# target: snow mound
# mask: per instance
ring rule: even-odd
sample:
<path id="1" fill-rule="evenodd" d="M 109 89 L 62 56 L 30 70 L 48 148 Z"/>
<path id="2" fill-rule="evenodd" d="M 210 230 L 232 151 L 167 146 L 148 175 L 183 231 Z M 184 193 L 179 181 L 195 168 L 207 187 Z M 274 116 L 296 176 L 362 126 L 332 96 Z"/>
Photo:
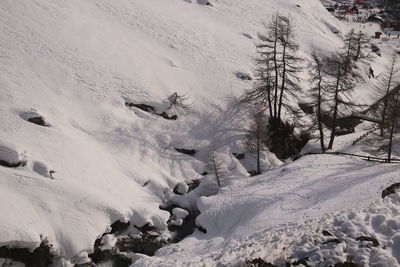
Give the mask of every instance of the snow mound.
<path id="1" fill-rule="evenodd" d="M 0 141 L 0 161 L 4 162 L 4 164 L 13 165 L 20 165 L 18 164 L 25 160 L 24 157 L 24 153 L 19 150 L 15 144 L 3 142 L 4 141 Z"/>
<path id="2" fill-rule="evenodd" d="M 228 266 L 239 266 L 248 260 L 259 258 L 275 264 L 283 264 L 309 258 L 310 266 L 327 266 L 339 262 L 346 262 L 348 258 L 364 266 L 369 266 L 375 263 L 379 266 L 398 266 L 398 242 L 400 194 L 394 195 L 389 199 L 381 199 L 381 192 L 387 185 L 391 184 L 398 171 L 398 166 L 377 164 L 345 157 L 327 155 L 305 156 L 294 162 L 271 170 L 262 175 L 251 178 L 233 180 L 231 186 L 222 188 L 217 195 L 200 198 L 198 206 L 201 212 L 195 223 L 207 230 L 207 235 L 199 232 L 177 244 L 160 249 L 153 258 L 137 258 L 133 266 Z M 371 246 L 375 244 L 367 238 L 376 238 L 380 246 Z M 321 233 L 325 230 L 333 236 L 325 236 Z M 319 261 L 325 264 L 318 265 Z"/>

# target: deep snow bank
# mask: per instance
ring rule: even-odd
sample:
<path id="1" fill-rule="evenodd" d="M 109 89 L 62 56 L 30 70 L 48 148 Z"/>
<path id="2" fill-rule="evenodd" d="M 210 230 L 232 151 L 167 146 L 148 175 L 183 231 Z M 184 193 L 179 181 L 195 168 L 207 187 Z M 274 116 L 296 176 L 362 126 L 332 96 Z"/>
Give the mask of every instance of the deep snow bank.
<path id="1" fill-rule="evenodd" d="M 350 259 L 363 266 L 398 266 L 399 194 L 380 201 L 382 190 L 397 180 L 398 165 L 377 164 L 345 157 L 328 155 L 304 157 L 294 162 L 250 179 L 232 179 L 230 185 L 220 190 L 218 195 L 202 198 L 200 205 L 202 214 L 197 218 L 198 223 L 207 230 L 207 235 L 198 233 L 184 240 L 180 243 L 158 250 L 155 257 L 137 256 L 133 266 L 240 266 L 248 260 L 259 258 L 275 264 L 293 262 L 306 257 L 311 266 L 327 266 Z M 362 236 L 378 239 L 379 247 L 368 246 L 370 242 L 356 240 Z M 322 230 L 329 231 L 333 236 L 323 236 Z M 326 241 L 339 238 L 339 243 Z"/>

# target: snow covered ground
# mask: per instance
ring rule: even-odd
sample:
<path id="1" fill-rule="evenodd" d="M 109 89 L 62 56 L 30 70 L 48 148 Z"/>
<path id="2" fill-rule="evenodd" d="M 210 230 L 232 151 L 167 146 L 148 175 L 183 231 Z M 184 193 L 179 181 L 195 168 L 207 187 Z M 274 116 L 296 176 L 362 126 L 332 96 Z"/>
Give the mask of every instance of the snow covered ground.
<path id="1" fill-rule="evenodd" d="M 358 248 L 344 253 L 345 247 L 334 249 L 336 255 L 324 256 L 310 261 L 325 267 L 339 262 L 345 262 L 347 253 L 358 257 L 355 261 L 362 266 L 366 266 L 384 256 L 388 264 L 378 264 L 373 266 L 399 266 L 398 244 L 397 237 L 392 234 L 400 229 L 398 203 L 400 195 L 394 198 L 392 207 L 385 202 L 371 205 L 371 201 L 379 199 L 383 188 L 397 181 L 399 166 L 378 164 L 351 158 L 329 155 L 313 155 L 304 157 L 292 163 L 275 168 L 260 176 L 246 179 L 241 178 L 228 180 L 217 195 L 200 198 L 199 203 L 201 214 L 197 219 L 198 223 L 207 230 L 207 235 L 199 232 L 179 243 L 160 249 L 155 257 L 137 256 L 138 260 L 132 266 L 239 266 L 246 261 L 260 257 L 271 263 L 282 263 L 282 261 L 293 261 L 313 254 L 318 255 L 315 249 L 322 250 L 329 249 L 315 245 L 313 241 L 322 230 L 328 230 L 338 235 L 340 239 L 347 235 L 354 237 L 368 235 L 379 236 L 382 244 L 391 243 L 390 247 L 379 252 Z M 330 259 L 325 263 L 323 257 Z"/>
<path id="2" fill-rule="evenodd" d="M 158 209 L 179 182 L 200 178 L 207 167 L 207 157 L 212 143 L 223 156 L 230 172 L 219 194 L 208 198 L 203 196 L 197 204 L 203 213 L 197 221 L 210 232 L 206 235 L 198 233 L 181 244 L 165 248 L 153 259 L 141 259 L 137 264 L 160 264 L 166 254 L 175 249 L 178 253 L 166 258 L 165 264 L 178 260 L 178 255 L 191 257 L 190 261 L 181 264 L 199 263 L 202 257 L 236 252 L 241 240 L 301 220 L 317 218 L 326 212 L 363 205 L 375 199 L 380 187 L 394 181 L 394 166 L 381 167 L 345 158 L 308 157 L 254 179 L 247 177 L 242 166 L 231 154 L 243 152 L 242 142 L 247 124 L 248 112 L 237 106 L 233 99 L 251 86 L 251 82 L 238 79 L 237 73 L 251 73 L 257 32 L 262 30 L 261 23 L 277 12 L 295 20 L 300 48 L 299 55 L 307 57 L 314 48 L 330 54 L 342 46 L 341 36 L 348 28 L 328 13 L 318 0 L 245 0 L 214 0 L 211 6 L 183 0 L 123 0 L 119 1 L 5 0 L 0 3 L 0 143 L 0 159 L 22 166 L 13 168 L 0 166 L 0 245 L 35 248 L 44 237 L 53 245 L 57 255 L 74 262 L 74 257 L 85 254 L 93 248 L 94 241 L 117 220 L 129 221 L 139 227 L 148 223 L 160 229 L 166 228 L 169 212 Z M 126 102 L 153 105 L 159 113 L 165 111 L 166 100 L 174 92 L 188 96 L 189 110 L 177 109 L 169 110 L 169 115 L 178 115 L 178 120 L 167 120 L 157 115 L 125 106 Z M 175 148 L 197 149 L 196 158 L 177 152 Z M 265 167 L 278 165 L 279 161 L 268 153 L 264 163 Z M 41 117 L 47 124 L 43 126 L 30 122 Z M 383 57 L 377 64 L 384 65 L 387 61 Z M 210 265 L 219 261 L 210 257 Z M 332 186 L 325 184 L 331 178 Z M 225 262 L 233 262 L 229 256 Z"/>

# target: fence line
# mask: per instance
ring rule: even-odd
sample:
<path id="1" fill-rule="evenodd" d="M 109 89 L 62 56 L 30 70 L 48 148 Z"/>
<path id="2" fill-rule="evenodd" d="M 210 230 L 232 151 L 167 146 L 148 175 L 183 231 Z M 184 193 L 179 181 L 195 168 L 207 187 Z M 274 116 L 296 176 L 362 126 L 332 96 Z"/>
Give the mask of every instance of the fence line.
<path id="1" fill-rule="evenodd" d="M 349 153 L 337 152 L 329 152 L 321 153 L 323 152 L 317 153 L 311 153 L 313 152 L 305 154 L 303 155 L 321 155 L 325 154 L 334 155 L 341 155 L 355 157 L 361 158 L 368 161 L 378 162 L 383 163 L 400 163 L 400 159 L 394 158 L 391 159 L 390 162 L 388 160 L 388 158 L 381 158 L 377 157 L 369 156 L 362 155 Z"/>
<path id="2" fill-rule="evenodd" d="M 352 142 L 352 145 L 355 145 L 356 144 L 365 138 L 369 135 L 371 134 L 379 128 L 375 128 L 373 129 L 372 129 L 362 135 Z"/>

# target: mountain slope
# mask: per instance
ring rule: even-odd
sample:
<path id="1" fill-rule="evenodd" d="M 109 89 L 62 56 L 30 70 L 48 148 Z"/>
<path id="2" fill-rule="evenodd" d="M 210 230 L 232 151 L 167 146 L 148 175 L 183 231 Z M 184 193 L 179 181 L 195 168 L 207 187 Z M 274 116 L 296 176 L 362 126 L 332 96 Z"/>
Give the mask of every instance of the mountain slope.
<path id="1" fill-rule="evenodd" d="M 208 6 L 177 0 L 94 1 L 6 0 L 0 3 L 0 95 L 0 140 L 7 155 L 18 153 L 21 159 L 27 162 L 26 167 L 14 168 L 0 167 L 0 244 L 34 248 L 45 237 L 54 245 L 56 253 L 68 259 L 80 253 L 91 249 L 96 238 L 104 232 L 112 222 L 121 219 L 129 220 L 138 227 L 147 223 L 165 229 L 169 214 L 157 207 L 164 201 L 166 189 L 171 189 L 180 181 L 198 178 L 206 167 L 204 156 L 193 158 L 176 152 L 174 146 L 200 149 L 204 155 L 211 140 L 217 138 L 228 151 L 239 148 L 246 122 L 242 119 L 245 115 L 229 102 L 228 97 L 237 96 L 252 84 L 236 78 L 236 71 L 251 72 L 256 32 L 262 30 L 261 23 L 276 12 L 292 17 L 296 21 L 301 54 L 307 55 L 314 46 L 329 52 L 341 46 L 341 40 L 331 30 L 342 27 L 326 11 L 317 0 L 264 1 L 219 0 Z M 177 121 L 168 121 L 158 116 L 125 107 L 125 102 L 148 103 L 162 109 L 165 99 L 174 92 L 187 95 L 192 106 L 189 112 L 179 111 Z M 52 127 L 43 127 L 27 122 L 26 113 L 43 117 Z"/>

